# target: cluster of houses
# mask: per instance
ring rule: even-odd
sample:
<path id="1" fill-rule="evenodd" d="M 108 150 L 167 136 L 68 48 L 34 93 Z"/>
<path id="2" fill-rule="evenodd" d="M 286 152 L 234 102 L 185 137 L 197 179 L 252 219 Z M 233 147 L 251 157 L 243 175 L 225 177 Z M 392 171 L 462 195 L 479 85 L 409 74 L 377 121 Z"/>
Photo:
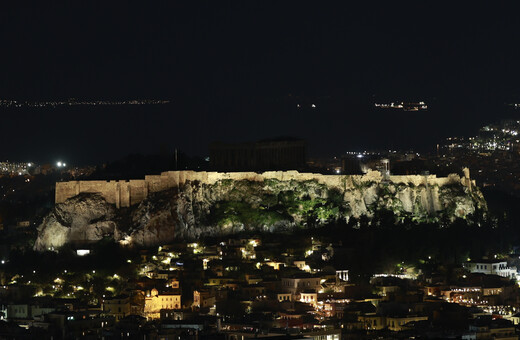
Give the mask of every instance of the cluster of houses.
<path id="1" fill-rule="evenodd" d="M 169 339 L 219 336 L 224 339 L 271 338 L 281 337 L 338 340 L 348 334 L 348 338 L 389 337 L 397 334 L 430 338 L 451 337 L 466 339 L 480 339 L 493 338 L 518 339 L 516 327 L 520 324 L 520 296 L 516 278 L 517 272 L 511 259 L 487 259 L 476 261 L 469 260 L 452 273 L 378 274 L 366 280 L 336 265 L 332 260 L 339 249 L 312 239 L 308 247 L 295 250 L 273 241 L 263 243 L 261 238 L 238 238 L 206 244 L 195 243 L 166 245 L 156 249 L 142 250 L 135 266 L 136 276 L 129 278 L 117 278 L 124 282 L 124 289 L 113 294 L 106 293 L 96 306 L 85 305 L 75 296 L 60 299 L 49 296 L 23 297 L 23 287 L 13 285 L 0 288 L 0 319 L 11 323 L 0 323 L 0 335 L 12 335 L 17 332 L 32 336 L 114 338 L 122 334 L 132 337 Z M 13 322 L 20 328 L 12 328 Z"/>

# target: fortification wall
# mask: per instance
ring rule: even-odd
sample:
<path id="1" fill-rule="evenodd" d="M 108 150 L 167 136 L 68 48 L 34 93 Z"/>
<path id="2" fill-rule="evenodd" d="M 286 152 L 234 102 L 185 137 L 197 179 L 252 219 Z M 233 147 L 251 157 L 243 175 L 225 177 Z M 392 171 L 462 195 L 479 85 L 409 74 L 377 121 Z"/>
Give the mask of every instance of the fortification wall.
<path id="1" fill-rule="evenodd" d="M 311 173 L 300 173 L 296 171 L 271 171 L 262 173 L 248 172 L 206 172 L 184 171 L 172 171 L 164 172 L 159 175 L 148 175 L 143 179 L 124 181 L 73 181 L 56 183 L 56 190 L 55 203 L 61 203 L 68 199 L 81 193 L 98 193 L 104 197 L 107 202 L 114 204 L 118 207 L 128 207 L 143 201 L 151 193 L 169 189 L 182 185 L 189 181 L 198 181 L 205 184 L 213 184 L 223 180 L 245 180 L 261 182 L 267 179 L 274 179 L 282 181 L 302 181 L 315 180 L 330 187 L 335 187 L 343 191 L 356 188 L 360 184 L 364 182 L 372 182 L 379 183 L 385 180 L 390 182 L 416 186 L 422 185 L 431 186 L 441 186 L 453 184 L 462 184 L 470 189 L 474 182 L 469 177 L 469 172 L 465 169 L 463 178 L 456 174 L 451 174 L 447 177 L 438 178 L 434 175 L 422 175 L 390 176 L 385 179 L 379 171 L 371 171 L 364 175 L 326 175 Z"/>

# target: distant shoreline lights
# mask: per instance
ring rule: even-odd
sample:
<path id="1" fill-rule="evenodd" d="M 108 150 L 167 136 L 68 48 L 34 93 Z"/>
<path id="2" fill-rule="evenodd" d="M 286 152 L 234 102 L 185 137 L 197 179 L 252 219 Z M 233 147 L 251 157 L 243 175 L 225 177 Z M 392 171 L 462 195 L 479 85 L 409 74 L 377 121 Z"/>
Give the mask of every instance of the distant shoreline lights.
<path id="1" fill-rule="evenodd" d="M 34 108 L 65 106 L 108 106 L 131 105 L 161 105 L 170 103 L 170 100 L 154 100 L 156 99 L 142 100 L 137 99 L 131 100 L 79 100 L 73 98 L 63 101 L 28 101 L 6 100 L 0 100 L 0 107 L 17 108 L 29 107 Z"/>
<path id="2" fill-rule="evenodd" d="M 427 110 L 428 106 L 422 101 L 418 101 L 420 102 L 402 102 L 380 103 L 376 103 L 373 105 L 377 108 L 384 109 L 394 109 L 406 111 L 412 111 Z"/>

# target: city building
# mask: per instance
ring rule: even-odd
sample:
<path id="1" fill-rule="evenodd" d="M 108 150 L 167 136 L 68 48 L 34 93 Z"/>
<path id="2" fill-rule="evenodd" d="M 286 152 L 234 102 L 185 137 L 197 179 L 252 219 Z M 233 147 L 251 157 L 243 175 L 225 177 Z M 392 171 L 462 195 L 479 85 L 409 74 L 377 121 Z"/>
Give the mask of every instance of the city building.
<path id="1" fill-rule="evenodd" d="M 125 317 L 131 313 L 130 299 L 128 295 L 122 295 L 108 298 L 103 301 L 103 310 L 106 315 L 114 316 L 117 321 Z"/>
<path id="2" fill-rule="evenodd" d="M 516 334 L 515 328 L 512 322 L 507 320 L 501 319 L 497 319 L 493 320 L 490 316 L 475 319 L 469 326 L 469 331 L 461 337 L 464 340 L 489 339 L 493 339 L 516 340 L 519 338 Z"/>
<path id="3" fill-rule="evenodd" d="M 216 298 L 214 294 L 209 290 L 194 290 L 193 295 L 193 307 L 202 309 L 205 308 L 210 308 L 214 306 L 216 302 Z"/>
<path id="4" fill-rule="evenodd" d="M 281 287 L 283 291 L 295 294 L 305 291 L 311 290 L 317 292 L 322 288 L 321 282 L 321 278 L 311 275 L 304 275 L 305 273 L 300 274 L 302 275 L 295 275 L 292 277 L 288 277 L 282 278 Z"/>
<path id="5" fill-rule="evenodd" d="M 464 268 L 473 273 L 481 273 L 489 275 L 497 275 L 508 278 L 513 279 L 517 279 L 517 271 L 516 267 L 508 267 L 507 261 L 503 260 L 491 259 L 483 259 L 481 260 L 469 261 L 464 263 Z"/>
<path id="6" fill-rule="evenodd" d="M 150 294 L 145 297 L 144 316 L 148 319 L 156 319 L 160 318 L 160 313 L 161 309 L 167 309 L 172 310 L 181 308 L 181 297 L 180 293 L 172 292 L 168 292 L 159 294 L 158 290 L 154 288 L 151 290 Z"/>

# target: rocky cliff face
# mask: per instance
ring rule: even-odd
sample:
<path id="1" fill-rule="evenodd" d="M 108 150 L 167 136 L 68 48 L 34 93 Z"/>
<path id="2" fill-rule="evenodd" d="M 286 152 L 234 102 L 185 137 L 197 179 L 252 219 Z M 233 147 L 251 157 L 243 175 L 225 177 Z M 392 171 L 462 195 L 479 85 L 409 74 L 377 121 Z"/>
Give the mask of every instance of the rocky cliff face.
<path id="1" fill-rule="evenodd" d="M 39 226 L 39 234 L 35 246 L 35 250 L 56 249 L 69 242 L 97 241 L 105 237 L 113 238 L 123 244 L 138 246 L 148 246 L 168 243 L 175 239 L 194 239 L 206 235 L 229 234 L 245 230 L 270 231 L 310 226 L 319 226 L 337 220 L 366 217 L 370 220 L 391 216 L 391 223 L 398 223 L 407 220 L 422 222 L 452 221 L 458 218 L 465 218 L 486 210 L 486 202 L 476 186 L 471 190 L 459 183 L 442 186 L 422 184 L 418 185 L 387 182 L 368 182 L 350 183 L 341 188 L 327 186 L 316 181 L 283 181 L 269 179 L 262 182 L 222 180 L 214 184 L 203 184 L 197 181 L 187 182 L 180 188 L 163 191 L 152 194 L 138 205 L 123 209 L 116 209 L 98 194 L 81 194 L 58 204 Z"/>
<path id="2" fill-rule="evenodd" d="M 52 250 L 58 248 L 71 241 L 80 240 L 90 240 L 94 241 L 102 239 L 106 235 L 113 235 L 117 225 L 115 221 L 117 213 L 114 206 L 108 204 L 100 195 L 92 194 L 81 194 L 70 199 L 66 203 L 56 205 L 53 211 L 45 217 L 42 223 L 39 227 L 38 237 L 35 244 L 35 249 L 39 250 L 43 250 L 47 249 Z"/>

